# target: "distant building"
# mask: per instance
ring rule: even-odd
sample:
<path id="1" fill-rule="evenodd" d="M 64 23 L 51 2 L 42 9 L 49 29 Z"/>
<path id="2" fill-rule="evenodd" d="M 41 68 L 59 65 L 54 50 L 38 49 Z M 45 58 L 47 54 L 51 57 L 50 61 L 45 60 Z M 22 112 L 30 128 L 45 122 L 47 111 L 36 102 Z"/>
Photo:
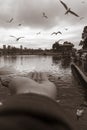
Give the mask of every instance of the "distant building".
<path id="1" fill-rule="evenodd" d="M 24 46 L 20 45 L 20 50 L 23 50 L 23 47 Z"/>
<path id="2" fill-rule="evenodd" d="M 5 54 L 7 54 L 6 48 L 7 50 L 6 45 L 3 45 L 3 49 L 2 53 Z"/>
<path id="3" fill-rule="evenodd" d="M 11 48 L 11 46 L 9 44 L 7 48 L 9 51 Z"/>
<path id="4" fill-rule="evenodd" d="M 6 50 L 6 45 L 3 45 L 3 50 Z"/>

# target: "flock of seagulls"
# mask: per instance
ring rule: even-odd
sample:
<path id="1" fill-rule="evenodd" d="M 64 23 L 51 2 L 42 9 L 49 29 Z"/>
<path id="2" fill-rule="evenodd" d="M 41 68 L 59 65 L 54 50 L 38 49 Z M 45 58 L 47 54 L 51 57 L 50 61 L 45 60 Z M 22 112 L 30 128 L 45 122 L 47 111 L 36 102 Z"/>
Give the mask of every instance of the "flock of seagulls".
<path id="1" fill-rule="evenodd" d="M 61 0 L 59 0 L 61 4 L 62 4 L 66 11 L 65 10 L 65 15 L 69 14 L 73 15 L 77 17 L 80 17 L 80 21 L 81 20 L 85 18 L 83 17 L 81 17 L 76 13 L 73 11 L 72 11 L 70 7 L 68 7 L 66 3 L 65 3 Z M 51 33 L 51 35 L 55 35 L 62 34 L 61 31 L 57 31 L 59 32 L 55 32 Z M 48 17 L 44 11 L 43 13 L 43 17 L 46 19 L 48 19 Z M 65 28 L 66 32 L 68 29 L 69 28 Z M 85 1 L 80 2 L 83 3 L 85 3 Z M 41 33 L 40 32 L 38 33 L 37 34 L 37 35 Z"/>
<path id="2" fill-rule="evenodd" d="M 11 23 L 14 19 L 15 18 L 12 18 L 6 22 Z M 18 24 L 18 26 L 21 26 L 23 24 Z"/>
<path id="3" fill-rule="evenodd" d="M 80 17 L 80 21 L 81 20 L 85 18 L 83 17 L 81 17 L 76 13 L 75 12 L 71 10 L 72 9 L 68 7 L 67 4 L 60 0 L 59 0 L 61 4 L 62 4 L 66 11 L 65 10 L 65 15 L 69 14 L 69 13 L 77 17 Z M 77 120 L 79 120 L 79 118 L 84 114 L 84 110 L 82 107 L 81 109 L 77 109 L 76 114 Z M 51 35 L 55 35 L 62 34 L 62 32 L 60 31 L 55 32 L 51 33 Z M 12 37 L 16 39 L 16 41 L 18 41 L 22 38 L 25 38 L 23 37 L 16 37 L 12 35 L 9 37 Z M 44 11 L 42 14 L 43 18 L 48 19 L 48 17 Z M 14 20 L 12 17 L 11 19 L 6 22 L 10 23 Z M 42 32 L 37 32 L 36 35 L 40 35 L 41 33 Z M 23 24 L 18 24 L 18 26 L 21 26 Z M 65 28 L 66 32 L 68 29 L 69 28 Z M 64 39 L 59 39 L 58 42 L 62 40 Z M 84 107 L 87 107 L 87 104 L 85 104 Z M 82 1 L 82 3 L 85 3 L 85 1 Z"/>
<path id="4" fill-rule="evenodd" d="M 67 4 L 66 4 L 62 1 L 60 0 L 61 5 L 62 4 L 66 11 L 65 14 L 66 15 L 69 13 L 77 17 L 79 17 L 79 15 L 73 11 L 72 12 L 71 8 L 68 7 Z M 44 11 L 43 13 L 43 17 L 47 19 L 48 19 L 48 17 L 45 13 Z M 83 0 L 82 2 L 84 2 Z"/>
<path id="5" fill-rule="evenodd" d="M 65 15 L 70 14 L 71 14 L 77 17 L 80 17 L 80 21 L 81 20 L 85 18 L 83 17 L 81 17 L 76 13 L 75 12 L 71 10 L 72 9 L 68 7 L 66 3 L 65 3 L 61 0 L 58 1 L 62 4 L 66 11 L 65 10 Z M 46 19 L 48 19 L 49 18 L 44 11 L 43 13 L 42 11 L 42 17 Z M 51 32 L 51 35 L 55 35 L 62 34 L 62 32 L 60 31 L 55 32 L 55 30 L 52 34 Z M 15 38 L 17 40 L 15 41 L 19 41 L 21 38 L 25 38 L 23 37 L 21 37 L 9 36 Z M 12 23 L 14 19 L 15 18 L 12 18 L 7 21 L 8 23 Z M 42 32 L 37 32 L 36 35 L 40 35 L 41 33 Z M 23 24 L 19 23 L 18 26 L 21 26 Z M 68 29 L 69 28 L 65 28 L 66 32 Z M 85 1 L 80 2 L 83 3 L 85 3 Z"/>
<path id="6" fill-rule="evenodd" d="M 69 14 L 69 13 L 77 17 L 79 17 L 79 15 L 73 11 L 72 12 L 71 8 L 68 7 L 67 4 L 60 0 L 59 0 L 61 4 L 62 4 L 65 9 L 66 10 L 65 15 Z M 52 35 L 63 34 L 59 31 L 57 32 L 54 32 L 50 34 Z M 48 19 L 48 17 L 44 11 L 43 13 L 43 17 L 47 19 Z M 84 17 L 80 17 L 80 20 L 84 19 Z M 68 29 L 69 28 L 65 28 L 66 32 Z M 37 35 L 39 34 L 41 33 L 37 33 Z M 81 2 L 84 3 L 84 1 Z"/>
<path id="7" fill-rule="evenodd" d="M 68 7 L 67 4 L 60 0 L 59 0 L 61 4 L 62 4 L 66 11 L 65 10 L 65 15 L 70 14 L 76 16 L 76 17 L 80 17 L 80 19 L 81 20 L 85 18 L 83 17 L 81 17 L 76 13 L 75 12 L 71 10 L 72 9 Z M 84 112 L 85 109 L 83 108 L 79 108 L 81 109 L 77 109 L 76 114 L 77 120 L 79 120 L 79 118 L 83 116 Z M 51 35 L 52 35 L 56 34 L 55 35 L 59 34 L 63 34 L 59 31 L 51 33 Z M 48 19 L 48 17 L 43 11 L 43 17 L 47 19 Z M 69 28 L 65 28 L 66 32 L 68 29 Z M 59 39 L 58 42 L 62 40 L 64 39 Z M 82 1 L 82 3 L 85 3 L 85 1 Z M 86 107 L 87 107 L 87 103 L 86 105 L 83 106 Z"/>
<path id="8" fill-rule="evenodd" d="M 16 37 L 11 35 L 10 37 L 12 37 L 16 39 L 16 41 L 19 41 L 21 38 L 25 38 L 23 37 Z M 6 22 L 11 23 L 14 19 L 15 18 L 12 18 Z M 18 24 L 18 26 L 21 26 L 23 24 Z"/>

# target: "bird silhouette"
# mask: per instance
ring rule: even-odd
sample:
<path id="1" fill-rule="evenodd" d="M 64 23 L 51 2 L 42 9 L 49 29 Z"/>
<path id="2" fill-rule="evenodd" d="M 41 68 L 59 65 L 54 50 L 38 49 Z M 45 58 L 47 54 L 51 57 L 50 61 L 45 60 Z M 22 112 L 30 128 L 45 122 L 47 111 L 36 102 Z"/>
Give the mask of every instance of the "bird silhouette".
<path id="1" fill-rule="evenodd" d="M 13 19 L 12 17 L 9 21 L 6 22 L 10 23 L 14 20 Z"/>
<path id="2" fill-rule="evenodd" d="M 18 24 L 18 26 L 21 26 L 23 24 Z"/>
<path id="3" fill-rule="evenodd" d="M 79 17 L 79 15 L 72 11 L 70 10 L 72 9 L 68 7 L 64 2 L 60 0 L 61 4 L 63 5 L 66 10 L 65 15 L 69 13 L 73 14 L 74 16 Z"/>
<path id="4" fill-rule="evenodd" d="M 80 20 L 84 19 L 84 17 L 80 17 Z"/>
<path id="5" fill-rule="evenodd" d="M 38 35 L 42 33 L 40 32 L 39 32 L 35 34 L 37 34 Z"/>
<path id="6" fill-rule="evenodd" d="M 80 2 L 84 4 L 86 2 L 84 1 Z"/>
<path id="7" fill-rule="evenodd" d="M 16 37 L 11 35 L 10 37 L 12 37 L 16 39 L 16 41 L 19 41 L 21 38 L 25 38 L 23 37 Z"/>
<path id="8" fill-rule="evenodd" d="M 65 28 L 66 32 L 68 29 L 69 28 Z"/>
<path id="9" fill-rule="evenodd" d="M 55 34 L 56 36 L 59 32 L 59 34 L 63 34 L 59 31 L 57 32 L 53 32 L 51 35 Z"/>
<path id="10" fill-rule="evenodd" d="M 47 19 L 48 19 L 48 17 L 43 11 L 43 17 Z"/>

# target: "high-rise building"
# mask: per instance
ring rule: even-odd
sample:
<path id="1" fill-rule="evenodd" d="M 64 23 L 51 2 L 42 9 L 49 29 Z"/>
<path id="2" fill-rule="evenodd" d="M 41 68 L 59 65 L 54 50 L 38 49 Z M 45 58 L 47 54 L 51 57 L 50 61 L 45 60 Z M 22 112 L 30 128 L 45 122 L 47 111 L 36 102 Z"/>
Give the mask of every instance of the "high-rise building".
<path id="1" fill-rule="evenodd" d="M 20 44 L 20 49 L 23 50 L 23 46 L 21 45 Z"/>
<path id="2" fill-rule="evenodd" d="M 6 50 L 6 45 L 3 45 L 3 50 Z"/>

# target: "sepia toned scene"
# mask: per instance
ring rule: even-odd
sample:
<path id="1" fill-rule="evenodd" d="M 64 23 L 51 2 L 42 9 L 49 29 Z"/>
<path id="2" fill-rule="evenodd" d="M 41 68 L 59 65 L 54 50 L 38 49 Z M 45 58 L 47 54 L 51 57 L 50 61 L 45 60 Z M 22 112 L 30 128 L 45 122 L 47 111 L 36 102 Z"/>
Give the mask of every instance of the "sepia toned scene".
<path id="1" fill-rule="evenodd" d="M 0 130 L 5 130 L 9 129 L 18 130 L 87 130 L 87 15 L 86 11 L 87 7 L 87 1 L 85 0 L 35 0 L 0 0 L 0 57 Z"/>

